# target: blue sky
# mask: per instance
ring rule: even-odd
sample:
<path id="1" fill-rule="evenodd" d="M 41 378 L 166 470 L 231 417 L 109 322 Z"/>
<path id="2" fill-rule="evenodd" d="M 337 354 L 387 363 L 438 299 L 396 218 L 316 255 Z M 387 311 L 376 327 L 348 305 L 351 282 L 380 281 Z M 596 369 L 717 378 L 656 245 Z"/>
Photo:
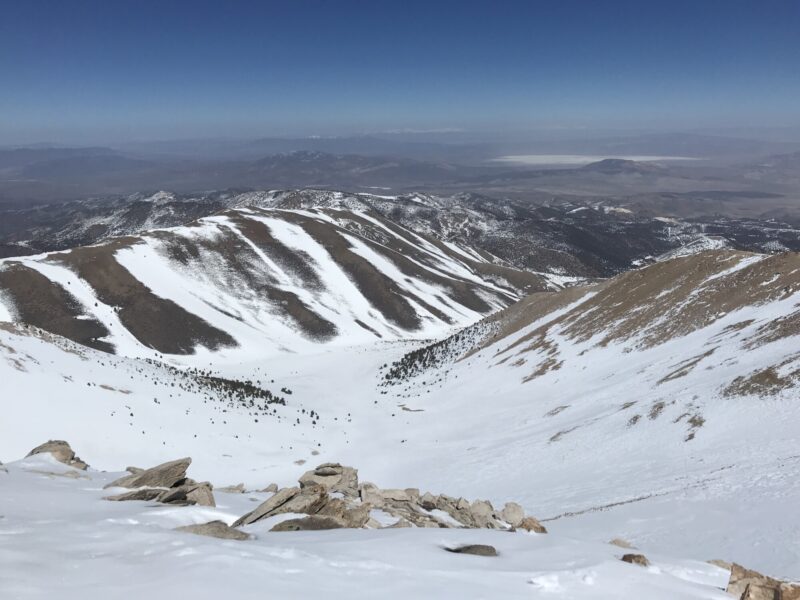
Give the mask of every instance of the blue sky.
<path id="1" fill-rule="evenodd" d="M 770 0 L 623 1 L 477 2 L 312 1 L 246 2 L 85 0 L 41 2 L 4 2 L 0 24 L 0 144 L 43 141 L 86 142 L 226 136 L 341 134 L 403 129 L 519 130 L 529 128 L 673 128 L 799 125 L 800 117 L 800 2 Z"/>

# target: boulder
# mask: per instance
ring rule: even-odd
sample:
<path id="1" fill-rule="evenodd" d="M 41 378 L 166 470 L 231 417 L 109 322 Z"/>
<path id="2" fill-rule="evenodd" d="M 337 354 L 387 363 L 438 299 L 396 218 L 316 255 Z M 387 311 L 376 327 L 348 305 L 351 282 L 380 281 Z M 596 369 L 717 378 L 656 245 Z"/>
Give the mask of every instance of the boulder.
<path id="1" fill-rule="evenodd" d="M 477 556 L 495 557 L 498 555 L 497 551 L 492 545 L 476 544 L 472 544 L 453 548 L 445 547 L 445 550 L 452 553 L 476 555 Z"/>
<path id="2" fill-rule="evenodd" d="M 415 488 L 397 489 L 382 489 L 369 482 L 365 482 L 359 488 L 359 496 L 362 502 L 370 504 L 374 507 L 380 508 L 386 504 L 418 503 L 420 499 L 420 495 L 419 490 Z"/>
<path id="3" fill-rule="evenodd" d="M 279 488 L 278 488 L 277 484 L 273 483 L 272 483 L 268 485 L 268 486 L 261 490 L 261 492 L 266 493 L 277 493 Z"/>
<path id="4" fill-rule="evenodd" d="M 494 519 L 494 509 L 489 501 L 481 500 L 475 500 L 470 506 L 469 510 L 473 521 L 478 528 L 497 528 L 497 525 Z"/>
<path id="5" fill-rule="evenodd" d="M 243 483 L 238 483 L 240 484 L 226 486 L 215 489 L 219 492 L 228 493 L 236 493 L 240 494 L 245 493 L 246 489 Z"/>
<path id="6" fill-rule="evenodd" d="M 429 511 L 437 508 L 438 497 L 427 492 L 421 496 L 419 500 L 419 503 L 422 508 Z"/>
<path id="7" fill-rule="evenodd" d="M 128 466 L 125 470 L 132 474 L 138 474 L 144 472 L 145 469 L 133 466 Z"/>
<path id="8" fill-rule="evenodd" d="M 514 502 L 507 502 L 500 513 L 501 519 L 513 527 L 518 527 L 522 522 L 525 516 L 522 506 Z"/>
<path id="9" fill-rule="evenodd" d="M 115 501 L 149 501 L 158 500 L 167 490 L 159 488 L 143 488 L 117 495 L 105 497 L 106 500 Z"/>
<path id="10" fill-rule="evenodd" d="M 255 522 L 271 514 L 275 510 L 282 506 L 300 493 L 300 489 L 296 487 L 286 488 L 280 490 L 274 495 L 261 504 L 254 510 L 238 519 L 232 526 L 237 527 Z"/>
<path id="11" fill-rule="evenodd" d="M 331 529 L 346 528 L 345 522 L 335 517 L 320 515 L 310 515 L 303 518 L 289 519 L 276 524 L 270 531 L 276 532 L 326 530 Z"/>
<path id="12" fill-rule="evenodd" d="M 634 546 L 628 541 L 621 538 L 614 538 L 607 543 L 614 545 L 621 548 L 628 549 L 634 549 Z"/>
<path id="13" fill-rule="evenodd" d="M 224 539 L 243 540 L 247 540 L 252 537 L 248 534 L 243 532 L 229 526 L 222 521 L 216 520 L 203 524 L 199 524 L 184 526 L 176 528 L 177 531 L 182 531 L 190 533 Z"/>
<path id="14" fill-rule="evenodd" d="M 89 466 L 78 457 L 67 442 L 62 440 L 51 440 L 38 446 L 29 452 L 27 457 L 43 453 L 50 453 L 57 461 L 82 470 L 86 470 Z"/>
<path id="15" fill-rule="evenodd" d="M 782 583 L 780 587 L 780 596 L 781 600 L 800 600 L 800 584 Z"/>
<path id="16" fill-rule="evenodd" d="M 359 488 L 357 470 L 351 467 L 347 467 L 337 463 L 324 463 L 313 470 L 306 472 L 300 477 L 299 482 L 301 488 L 311 485 L 321 485 L 329 492 L 339 492 L 348 497 L 357 497 Z"/>
<path id="17" fill-rule="evenodd" d="M 622 556 L 621 560 L 627 563 L 639 565 L 645 567 L 649 566 L 650 564 L 648 560 L 645 556 L 641 554 L 636 554 L 630 553 Z"/>
<path id="18" fill-rule="evenodd" d="M 520 529 L 537 533 L 547 533 L 546 529 L 538 520 L 533 517 L 527 516 L 529 517 L 525 517 L 518 527 Z"/>
<path id="19" fill-rule="evenodd" d="M 184 505 L 216 506 L 211 484 L 207 482 L 200 483 L 192 482 L 165 491 L 159 496 L 158 500 L 163 503 L 171 504 Z"/>
<path id="20" fill-rule="evenodd" d="M 726 591 L 740 600 L 800 600 L 800 585 L 780 581 L 734 563 L 731 567 L 731 574 Z"/>
<path id="21" fill-rule="evenodd" d="M 129 488 L 152 487 L 171 488 L 183 483 L 186 479 L 186 472 L 191 462 L 191 458 L 187 457 L 162 464 L 143 471 L 122 477 L 104 487 L 122 487 Z"/>
<path id="22" fill-rule="evenodd" d="M 326 516 L 332 516 L 338 518 L 344 522 L 346 527 L 351 528 L 360 528 L 365 526 L 370 519 L 370 506 L 365 504 L 351 505 L 339 498 L 329 498 L 327 501 L 315 514 Z"/>

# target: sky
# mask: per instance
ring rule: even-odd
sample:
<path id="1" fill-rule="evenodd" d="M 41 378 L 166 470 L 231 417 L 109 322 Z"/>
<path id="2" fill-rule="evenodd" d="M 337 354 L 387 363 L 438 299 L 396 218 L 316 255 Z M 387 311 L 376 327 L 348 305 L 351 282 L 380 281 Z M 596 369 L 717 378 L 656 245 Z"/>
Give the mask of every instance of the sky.
<path id="1" fill-rule="evenodd" d="M 681 129 L 708 127 L 800 126 L 800 2 L 776 0 L 615 1 L 611 0 L 489 1 L 292 0 L 251 2 L 237 1 L 27 0 L 5 2 L 0 10 L 0 144 L 45 142 L 76 143 L 199 138 L 362 134 L 389 131 L 518 131 L 530 128 L 575 129 L 610 128 Z"/>

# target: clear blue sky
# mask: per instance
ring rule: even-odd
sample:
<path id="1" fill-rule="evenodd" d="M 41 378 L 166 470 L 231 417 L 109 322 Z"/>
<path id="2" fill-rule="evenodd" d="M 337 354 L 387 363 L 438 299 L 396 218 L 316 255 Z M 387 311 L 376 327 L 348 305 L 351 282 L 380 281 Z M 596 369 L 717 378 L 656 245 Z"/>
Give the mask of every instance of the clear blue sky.
<path id="1" fill-rule="evenodd" d="M 514 130 L 543 127 L 683 127 L 800 124 L 800 0 L 729 0 L 655 1 L 567 0 L 504 2 L 294 0 L 251 2 L 236 1 L 8 0 L 0 11 L 0 143 L 97 141 L 225 136 L 336 134 L 408 129 Z"/>

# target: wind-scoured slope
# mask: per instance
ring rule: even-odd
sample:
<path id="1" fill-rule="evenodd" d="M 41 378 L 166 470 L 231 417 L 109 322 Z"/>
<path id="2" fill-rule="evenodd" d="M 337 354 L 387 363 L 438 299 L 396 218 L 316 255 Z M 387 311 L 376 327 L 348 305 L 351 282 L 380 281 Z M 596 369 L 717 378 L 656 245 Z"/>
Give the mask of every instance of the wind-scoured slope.
<path id="1" fill-rule="evenodd" d="M 726 555 L 790 577 L 800 576 L 800 519 L 795 507 L 800 500 L 800 458 L 797 451 L 800 369 L 800 258 L 796 253 L 769 256 L 727 251 L 713 251 L 661 263 L 627 273 L 597 285 L 532 296 L 446 341 L 409 354 L 385 371 L 386 390 L 410 407 L 425 410 L 426 420 L 448 419 L 448 431 L 415 432 L 414 444 L 431 444 L 457 458 L 442 469 L 455 473 L 478 494 L 524 486 L 532 510 L 562 532 L 596 531 L 599 537 L 622 535 L 647 548 L 673 549 L 692 546 L 699 555 Z M 440 462 L 430 459 L 430 477 L 439 477 Z"/>
<path id="2" fill-rule="evenodd" d="M 244 208 L 206 217 L 186 226 L 113 239 L 98 245 L 32 257 L 0 261 L 0 299 L 11 319 L 24 322 L 98 349 L 136 356 L 214 352 L 232 356 L 243 353 L 250 357 L 283 350 L 298 351 L 321 342 L 357 342 L 438 335 L 455 326 L 463 326 L 513 302 L 523 293 L 549 287 L 545 278 L 494 263 L 488 255 L 416 234 L 368 213 L 339 210 L 274 210 Z"/>

